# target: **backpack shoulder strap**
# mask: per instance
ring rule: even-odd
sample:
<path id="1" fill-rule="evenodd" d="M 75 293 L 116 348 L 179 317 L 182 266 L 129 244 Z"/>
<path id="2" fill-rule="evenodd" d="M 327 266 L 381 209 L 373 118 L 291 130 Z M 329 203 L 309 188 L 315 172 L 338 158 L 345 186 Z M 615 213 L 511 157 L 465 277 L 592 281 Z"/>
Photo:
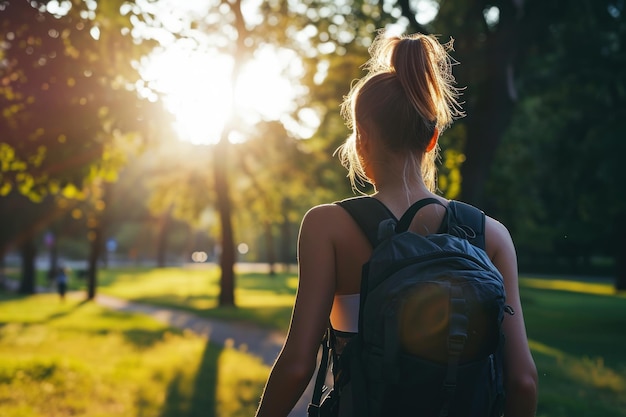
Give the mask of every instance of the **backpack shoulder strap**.
<path id="1" fill-rule="evenodd" d="M 378 236 L 378 229 L 380 224 L 383 220 L 392 219 L 397 220 L 395 217 L 383 203 L 376 199 L 368 196 L 362 196 L 343 200 L 335 203 L 347 211 L 352 217 L 366 236 L 373 247 L 376 247 L 379 241 Z"/>
<path id="2" fill-rule="evenodd" d="M 378 229 L 379 225 L 383 220 L 392 219 L 399 223 L 401 223 L 389 210 L 383 203 L 376 199 L 368 196 L 362 196 L 343 200 L 336 203 L 347 211 L 354 219 L 373 247 L 377 245 L 379 241 L 378 236 Z M 469 233 L 465 233 L 469 242 L 478 248 L 485 249 L 485 215 L 483 211 L 469 204 L 455 200 L 451 200 L 448 207 L 448 211 L 445 231 L 450 232 L 452 228 L 461 227 L 464 229 L 470 229 Z M 436 200 L 428 199 L 419 201 L 415 206 L 418 207 L 412 214 L 427 204 L 438 203 Z"/>
<path id="3" fill-rule="evenodd" d="M 451 200 L 449 204 L 449 215 L 452 215 L 448 220 L 448 229 L 454 228 L 455 226 L 459 226 L 465 229 L 471 229 L 470 233 L 466 233 L 468 241 L 475 246 L 481 249 L 485 250 L 485 227 L 486 217 L 483 211 L 471 205 L 459 201 Z"/>
<path id="4" fill-rule="evenodd" d="M 446 208 L 440 201 L 434 198 L 426 198 L 419 200 L 410 206 L 404 214 L 403 214 L 396 227 L 396 232 L 404 232 L 408 230 L 413 219 L 419 210 L 428 205 L 432 204 L 436 204 L 442 206 Z"/>

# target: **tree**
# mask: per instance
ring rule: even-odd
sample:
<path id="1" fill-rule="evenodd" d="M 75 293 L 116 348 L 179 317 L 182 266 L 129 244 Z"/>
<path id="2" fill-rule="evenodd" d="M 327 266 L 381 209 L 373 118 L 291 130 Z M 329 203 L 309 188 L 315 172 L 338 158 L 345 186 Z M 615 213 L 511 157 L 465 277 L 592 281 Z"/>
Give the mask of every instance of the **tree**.
<path id="1" fill-rule="evenodd" d="M 251 13 L 244 14 L 240 0 L 227 0 L 214 4 L 207 4 L 202 8 L 189 11 L 188 15 L 180 19 L 178 27 L 172 35 L 172 42 L 182 41 L 194 43 L 198 50 L 230 57 L 232 67 L 230 84 L 232 89 L 230 100 L 225 99 L 225 105 L 231 106 L 229 116 L 218 142 L 213 146 L 212 171 L 213 189 L 215 193 L 215 204 L 219 216 L 221 239 L 220 247 L 221 287 L 219 299 L 220 305 L 234 305 L 235 278 L 233 268 L 235 258 L 233 220 L 232 177 L 229 170 L 233 162 L 231 136 L 236 133 L 246 137 L 246 129 L 242 127 L 242 119 L 239 114 L 234 92 L 243 66 L 253 58 L 256 50 L 265 45 L 277 47 L 291 47 L 295 44 L 286 41 L 306 26 L 307 18 L 298 10 L 291 8 L 302 9 L 303 5 L 289 5 L 285 2 L 262 2 L 260 8 L 265 18 L 259 19 Z M 154 11 L 144 15 L 143 19 L 152 25 L 167 30 L 168 26 L 159 20 L 158 12 Z M 159 13 L 168 13 L 162 9 Z"/>
<path id="2" fill-rule="evenodd" d="M 289 255 L 295 247 L 293 240 L 292 226 L 310 206 L 323 200 L 319 200 L 328 191 L 320 189 L 318 177 L 310 175 L 319 163 L 317 154 L 307 151 L 302 141 L 289 134 L 280 122 L 261 122 L 255 126 L 247 141 L 235 146 L 236 170 L 242 173 L 236 185 L 239 197 L 236 203 L 239 207 L 246 207 L 243 211 L 247 228 L 258 231 L 265 235 L 265 245 L 270 271 L 274 271 L 273 265 L 279 261 L 274 226 L 279 226 L 280 262 L 286 264 L 295 259 Z"/>
<path id="3" fill-rule="evenodd" d="M 3 66 L 0 73 L 3 79 L 0 97 L 6 110 L 0 120 L 4 134 L 2 140 L 3 154 L 2 189 L 5 194 L 14 187 L 35 201 L 47 194 L 58 192 L 68 185 L 80 189 L 86 179 L 111 172 L 119 160 L 112 146 L 116 138 L 128 131 L 131 126 L 136 128 L 142 102 L 138 100 L 135 92 L 128 89 L 124 77 L 131 69 L 131 57 L 127 57 L 126 68 L 102 60 L 101 55 L 110 56 L 114 61 L 120 61 L 109 47 L 119 49 L 119 40 L 108 39 L 105 29 L 94 32 L 95 25 L 78 17 L 81 10 L 71 10 L 65 15 L 54 15 L 46 9 L 45 3 L 14 2 L 3 5 L 1 30 L 7 41 L 2 48 Z"/>
<path id="4" fill-rule="evenodd" d="M 113 181 L 129 150 L 139 147 L 140 131 L 146 137 L 155 131 L 147 120 L 164 120 L 156 117 L 160 108 L 147 100 L 140 100 L 132 84 L 138 76 L 131 62 L 139 49 L 130 37 L 119 30 L 125 21 L 115 9 L 116 15 L 96 15 L 96 2 L 73 2 L 70 9 L 62 9 L 71 3 L 39 2 L 0 2 L 0 32 L 6 40 L 0 48 L 0 58 L 3 64 L 0 68 L 0 104 L 5 110 L 0 118 L 0 129 L 3 133 L 0 156 L 0 194 L 5 195 L 15 189 L 36 203 L 42 201 L 46 195 L 74 195 L 97 178 Z"/>
<path id="5" fill-rule="evenodd" d="M 525 253 L 532 254 L 534 258 L 548 258 L 552 264 L 562 259 L 568 260 L 565 267 L 576 273 L 589 268 L 593 256 L 612 256 L 616 265 L 616 288 L 626 287 L 626 276 L 623 214 L 626 210 L 625 172 L 621 166 L 621 156 L 626 149 L 620 135 L 625 129 L 626 101 L 623 93 L 626 83 L 623 72 L 610 70 L 624 64 L 623 46 L 626 36 L 626 28 L 620 14 L 624 11 L 610 1 L 602 2 L 581 2 L 584 12 L 574 8 L 562 8 L 556 1 L 534 5 L 533 15 L 538 19 L 533 32 L 533 48 L 529 50 L 519 83 L 524 94 L 510 130 L 506 135 L 495 171 L 500 183 L 490 182 L 495 195 L 499 195 L 499 210 L 506 214 Z"/>
<path id="6" fill-rule="evenodd" d="M 215 209 L 216 201 L 211 153 L 212 147 L 204 145 L 197 145 L 172 139 L 161 143 L 149 150 L 133 169 L 141 171 L 148 180 L 143 182 L 149 193 L 145 202 L 149 213 L 154 222 L 158 223 L 160 231 L 157 241 L 161 247 L 160 251 L 164 251 L 167 244 L 169 226 L 175 221 L 184 222 L 194 229 L 204 229 L 205 233 L 214 233 L 217 225 L 209 224 L 205 221 L 208 212 L 213 213 Z"/>
<path id="7" fill-rule="evenodd" d="M 0 246 L 0 251 L 3 257 L 11 245 L 20 252 L 22 263 L 19 292 L 25 294 L 31 294 L 36 291 L 35 260 L 38 248 L 36 240 L 47 223 L 52 222 L 60 216 L 54 205 L 54 199 L 50 197 L 43 199 L 41 203 L 34 205 L 27 197 L 13 190 L 7 195 L 3 197 L 0 207 L 0 216 L 3 220 L 0 230 L 0 241 L 5 243 Z"/>

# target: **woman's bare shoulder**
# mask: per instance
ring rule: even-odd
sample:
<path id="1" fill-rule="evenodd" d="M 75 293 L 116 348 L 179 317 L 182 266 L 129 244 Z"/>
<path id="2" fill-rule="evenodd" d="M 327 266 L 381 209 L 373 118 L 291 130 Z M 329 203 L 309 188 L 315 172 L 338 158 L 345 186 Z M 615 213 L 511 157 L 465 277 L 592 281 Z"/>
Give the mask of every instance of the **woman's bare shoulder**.
<path id="1" fill-rule="evenodd" d="M 321 204 L 313 207 L 306 212 L 303 219 L 303 224 L 308 223 L 316 225 L 323 225 L 340 223 L 346 219 L 347 212 L 337 204 L 331 203 L 329 204 Z"/>
<path id="2" fill-rule="evenodd" d="M 346 239 L 350 239 L 357 232 L 358 228 L 346 210 L 336 204 L 318 204 L 307 211 L 303 218 L 301 226 L 301 238 L 306 237 L 323 241 L 329 239 L 335 244 L 346 241 Z"/>
<path id="3" fill-rule="evenodd" d="M 511 235 L 507 227 L 499 221 L 491 217 L 487 216 L 486 219 L 485 233 L 486 243 L 486 248 L 489 255 L 492 259 L 499 254 L 505 253 L 509 253 L 509 255 L 514 255 L 515 251 Z"/>
<path id="4" fill-rule="evenodd" d="M 491 237 L 497 240 L 510 240 L 511 238 L 510 232 L 506 226 L 498 220 L 490 216 L 486 216 L 485 232 L 488 237 Z"/>

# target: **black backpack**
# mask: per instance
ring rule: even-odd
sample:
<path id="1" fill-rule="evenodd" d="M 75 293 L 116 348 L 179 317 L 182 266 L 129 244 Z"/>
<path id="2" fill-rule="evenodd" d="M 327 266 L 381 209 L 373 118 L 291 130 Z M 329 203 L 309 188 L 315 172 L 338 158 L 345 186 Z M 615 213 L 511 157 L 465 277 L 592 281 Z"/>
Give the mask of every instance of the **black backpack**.
<path id="1" fill-rule="evenodd" d="M 505 312 L 514 313 L 506 304 L 503 278 L 484 251 L 485 216 L 483 212 L 467 204 L 451 201 L 446 209 L 446 215 L 438 233 L 423 236 L 407 230 L 418 210 L 429 204 L 444 205 L 434 198 L 419 200 L 398 221 L 380 201 L 369 197 L 356 197 L 337 203 L 349 212 L 369 239 L 374 249 L 362 272 L 358 334 L 350 340 L 339 358 L 333 353 L 335 385 L 328 402 L 332 405 L 331 415 L 336 413 L 343 385 L 351 384 L 353 415 L 361 417 L 396 416 L 440 417 L 494 417 L 503 415 L 504 396 L 503 375 L 503 336 L 501 325 Z M 333 349 L 333 333 L 331 328 L 325 338 L 322 359 L 309 415 L 317 414 L 324 386 L 321 374 L 325 374 L 329 356 L 328 351 Z"/>

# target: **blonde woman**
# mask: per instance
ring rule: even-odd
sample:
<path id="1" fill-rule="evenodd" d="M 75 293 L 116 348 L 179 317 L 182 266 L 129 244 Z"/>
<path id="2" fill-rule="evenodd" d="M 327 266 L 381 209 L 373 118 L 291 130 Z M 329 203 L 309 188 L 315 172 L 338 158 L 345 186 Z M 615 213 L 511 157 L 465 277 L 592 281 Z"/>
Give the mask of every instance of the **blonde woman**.
<path id="1" fill-rule="evenodd" d="M 387 37 L 381 32 L 370 47 L 371 59 L 367 64 L 368 74 L 355 84 L 343 104 L 343 114 L 352 130 L 352 134 L 338 151 L 354 186 L 359 181 L 366 181 L 374 186 L 372 197 L 382 202 L 397 219 L 417 200 L 433 197 L 446 207 L 449 201 L 435 194 L 435 162 L 438 152 L 437 139 L 455 118 L 462 115 L 451 71 L 451 61 L 445 45 L 440 44 L 436 38 L 420 34 L 400 37 Z M 271 372 L 256 417 L 287 416 L 303 393 L 315 370 L 319 344 L 329 322 L 342 335 L 357 332 L 361 269 L 371 255 L 372 247 L 351 216 L 339 205 L 327 204 L 314 207 L 306 213 L 301 225 L 298 247 L 299 285 L 289 330 L 284 346 Z M 517 314 L 504 317 L 503 328 L 506 337 L 505 358 L 506 417 L 529 417 L 535 414 L 537 390 L 537 373 L 528 345 L 518 287 L 517 264 L 515 249 L 508 230 L 498 221 L 487 217 L 485 230 L 486 252 L 504 278 L 507 302 Z M 422 209 L 411 227 L 412 231 L 425 235 L 439 229 L 445 212 L 439 205 L 433 204 Z M 339 415 L 351 415 L 350 411 L 342 398 Z"/>

